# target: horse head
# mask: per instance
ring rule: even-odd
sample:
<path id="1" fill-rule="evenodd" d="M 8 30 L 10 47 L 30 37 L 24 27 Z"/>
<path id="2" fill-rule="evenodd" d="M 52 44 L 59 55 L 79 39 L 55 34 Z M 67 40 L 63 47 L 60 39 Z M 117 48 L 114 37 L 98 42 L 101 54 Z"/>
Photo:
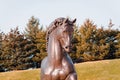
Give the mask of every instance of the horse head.
<path id="1" fill-rule="evenodd" d="M 65 19 L 64 20 L 62 23 L 58 22 L 55 23 L 56 26 L 59 26 L 57 32 L 56 30 L 56 35 L 58 42 L 59 40 L 61 47 L 65 50 L 63 51 L 70 52 L 71 50 L 71 42 L 72 36 L 74 29 L 73 28 L 74 24 L 76 21 L 76 19 L 75 19 L 72 21 L 71 21 L 67 18 Z"/>

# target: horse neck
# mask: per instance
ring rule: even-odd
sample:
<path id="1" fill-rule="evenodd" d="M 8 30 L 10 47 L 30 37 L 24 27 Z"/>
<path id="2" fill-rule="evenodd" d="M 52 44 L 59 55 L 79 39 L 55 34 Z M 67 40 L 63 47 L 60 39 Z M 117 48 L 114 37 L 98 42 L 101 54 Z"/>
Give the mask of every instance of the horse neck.
<path id="1" fill-rule="evenodd" d="M 49 39 L 48 46 L 48 59 L 50 64 L 55 65 L 60 65 L 62 61 L 63 55 L 62 47 L 61 46 L 58 40 L 53 36 L 52 35 Z"/>

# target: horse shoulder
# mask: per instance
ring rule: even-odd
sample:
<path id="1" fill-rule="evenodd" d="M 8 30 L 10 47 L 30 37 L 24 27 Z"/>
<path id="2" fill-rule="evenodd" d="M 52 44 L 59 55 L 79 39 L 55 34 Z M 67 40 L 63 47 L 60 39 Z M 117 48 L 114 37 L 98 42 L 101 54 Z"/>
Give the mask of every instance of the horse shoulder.
<path id="1" fill-rule="evenodd" d="M 46 57 L 42 60 L 41 67 L 41 72 L 45 74 L 46 75 L 52 74 L 51 73 L 53 70 L 54 69 L 50 66 L 49 65 L 47 57 Z"/>

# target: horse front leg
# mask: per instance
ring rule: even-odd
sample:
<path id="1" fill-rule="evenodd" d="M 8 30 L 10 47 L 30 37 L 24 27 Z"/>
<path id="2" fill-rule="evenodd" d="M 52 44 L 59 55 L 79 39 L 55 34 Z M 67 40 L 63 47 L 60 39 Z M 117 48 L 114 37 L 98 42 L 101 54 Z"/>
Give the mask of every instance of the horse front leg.
<path id="1" fill-rule="evenodd" d="M 75 73 L 70 73 L 65 80 L 77 80 L 77 74 Z"/>

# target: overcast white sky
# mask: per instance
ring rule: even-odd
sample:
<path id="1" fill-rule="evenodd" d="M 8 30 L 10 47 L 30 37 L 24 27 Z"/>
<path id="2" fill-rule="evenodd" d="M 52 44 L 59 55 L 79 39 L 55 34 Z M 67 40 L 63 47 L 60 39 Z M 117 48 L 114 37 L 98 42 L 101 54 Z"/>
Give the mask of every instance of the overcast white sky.
<path id="1" fill-rule="evenodd" d="M 66 17 L 68 16 L 73 19 L 76 18 L 77 18 L 77 24 L 82 24 L 85 20 L 85 19 L 89 18 L 89 19 L 93 20 L 93 22 L 99 26 L 107 26 L 109 22 L 109 21 L 111 18 L 114 24 L 115 24 L 114 28 L 119 28 L 120 22 L 120 0 L 0 0 L 0 30 L 6 32 L 10 31 L 10 28 L 14 28 L 17 26 L 19 26 L 19 30 L 23 31 L 25 28 L 27 23 L 31 16 L 34 16 L 40 20 L 40 24 L 44 26 L 48 26 L 55 18 L 62 17 Z"/>

